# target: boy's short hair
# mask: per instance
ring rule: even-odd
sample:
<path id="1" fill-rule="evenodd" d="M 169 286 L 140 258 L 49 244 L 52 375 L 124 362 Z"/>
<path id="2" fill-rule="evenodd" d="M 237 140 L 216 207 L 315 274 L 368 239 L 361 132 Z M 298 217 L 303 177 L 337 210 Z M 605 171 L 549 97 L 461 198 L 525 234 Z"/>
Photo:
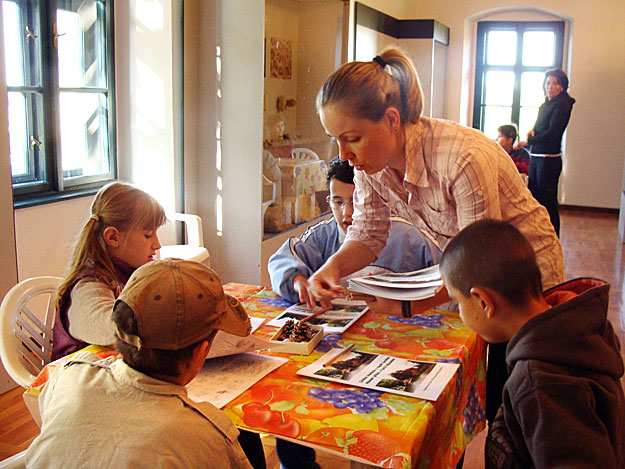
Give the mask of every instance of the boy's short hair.
<path id="1" fill-rule="evenodd" d="M 518 133 L 516 125 L 512 124 L 505 124 L 507 125 L 503 125 L 498 128 L 498 132 L 502 134 L 503 136 L 507 138 L 512 138 L 514 142 L 517 139 Z"/>
<path id="2" fill-rule="evenodd" d="M 483 219 L 464 228 L 447 245 L 441 257 L 440 270 L 447 282 L 466 297 L 470 297 L 470 290 L 474 287 L 487 288 L 499 294 L 514 307 L 525 307 L 530 298 L 539 299 L 542 294 L 541 274 L 537 264 L 534 249 L 519 230 L 507 222 L 490 219 Z"/>
<path id="3" fill-rule="evenodd" d="M 336 179 L 342 182 L 349 184 L 354 184 L 354 170 L 348 161 L 341 161 L 338 155 L 329 162 L 328 169 L 326 175 L 326 180 L 328 188 L 332 179 Z"/>
<path id="4" fill-rule="evenodd" d="M 248 316 L 238 300 L 225 294 L 218 276 L 214 271 L 200 263 L 178 259 L 166 259 L 147 263 L 133 273 L 114 306 L 113 315 L 118 340 L 117 347 L 126 362 L 132 367 L 146 374 L 178 375 L 178 364 L 188 359 L 197 344 L 210 338 L 219 330 L 240 336 L 249 335 L 251 328 Z"/>

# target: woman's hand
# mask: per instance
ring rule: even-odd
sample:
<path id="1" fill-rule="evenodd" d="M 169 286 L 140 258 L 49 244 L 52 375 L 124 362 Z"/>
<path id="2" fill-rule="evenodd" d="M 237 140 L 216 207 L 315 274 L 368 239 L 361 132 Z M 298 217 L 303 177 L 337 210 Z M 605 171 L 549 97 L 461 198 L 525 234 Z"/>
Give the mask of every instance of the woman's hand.
<path id="1" fill-rule="evenodd" d="M 316 307 L 320 307 L 327 311 L 331 306 L 331 300 L 335 298 L 340 297 L 343 290 L 339 283 L 339 275 L 332 269 L 326 265 L 319 270 L 308 279 L 307 286 L 308 299 L 307 306 L 311 309 Z"/>
<path id="2" fill-rule="evenodd" d="M 528 146 L 528 142 L 526 141 L 517 141 L 513 144 L 513 148 L 516 150 L 518 150 L 524 147 L 526 147 Z"/>

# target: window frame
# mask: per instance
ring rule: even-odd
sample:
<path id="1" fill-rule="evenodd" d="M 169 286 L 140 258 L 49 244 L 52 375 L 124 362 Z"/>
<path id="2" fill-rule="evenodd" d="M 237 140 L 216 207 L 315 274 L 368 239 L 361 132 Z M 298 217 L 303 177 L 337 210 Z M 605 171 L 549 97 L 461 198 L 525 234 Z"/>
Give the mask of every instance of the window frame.
<path id="1" fill-rule="evenodd" d="M 538 71 L 543 73 L 550 69 L 557 68 L 562 68 L 563 61 L 565 21 L 480 21 L 477 25 L 476 58 L 473 114 L 472 127 L 484 131 L 485 114 L 483 110 L 486 105 L 484 101 L 486 90 L 484 83 L 484 77 L 488 71 L 510 71 L 514 73 L 515 79 L 511 109 L 511 117 L 510 122 L 502 122 L 502 124 L 513 123 L 519 127 L 521 106 L 520 102 L 521 82 L 521 77 L 524 72 Z M 522 66 L 523 32 L 528 31 L 545 30 L 555 32 L 555 54 L 553 66 Z M 485 63 L 486 57 L 486 39 L 489 32 L 494 30 L 516 30 L 517 36 L 516 62 L 512 65 L 490 65 Z"/>
<path id="2" fill-rule="evenodd" d="M 43 156 L 38 149 L 30 152 L 29 157 L 33 164 L 31 172 L 23 175 L 12 176 L 14 208 L 25 207 L 93 194 L 106 183 L 117 179 L 116 134 L 116 118 L 114 44 L 114 2 L 110 0 L 97 0 L 103 3 L 104 15 L 104 42 L 106 87 L 63 88 L 59 87 L 58 56 L 54 35 L 57 20 L 56 15 L 57 6 L 62 6 L 64 0 L 56 1 L 10 0 L 18 4 L 23 19 L 33 15 L 33 3 L 37 3 L 39 10 L 40 52 L 41 58 L 33 57 L 32 50 L 25 59 L 25 70 L 37 60 L 41 60 L 41 86 L 7 86 L 7 92 L 28 92 L 41 93 L 43 117 Z M 99 93 L 106 96 L 107 137 L 109 172 L 95 175 L 80 176 L 74 181 L 65 181 L 62 167 L 60 99 L 61 92 L 74 92 Z M 27 135 L 38 135 L 31 132 L 37 118 L 37 107 L 31 103 L 37 97 L 34 93 L 27 103 Z"/>

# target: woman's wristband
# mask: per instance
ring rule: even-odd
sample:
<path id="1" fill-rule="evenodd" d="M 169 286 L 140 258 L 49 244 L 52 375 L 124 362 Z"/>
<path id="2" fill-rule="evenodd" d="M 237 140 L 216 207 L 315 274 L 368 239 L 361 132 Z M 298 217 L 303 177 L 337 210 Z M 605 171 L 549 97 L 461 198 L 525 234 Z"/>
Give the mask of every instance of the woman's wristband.
<path id="1" fill-rule="evenodd" d="M 411 308 L 411 302 L 407 300 L 402 300 L 401 302 L 402 316 L 404 318 L 410 318 L 412 317 Z"/>

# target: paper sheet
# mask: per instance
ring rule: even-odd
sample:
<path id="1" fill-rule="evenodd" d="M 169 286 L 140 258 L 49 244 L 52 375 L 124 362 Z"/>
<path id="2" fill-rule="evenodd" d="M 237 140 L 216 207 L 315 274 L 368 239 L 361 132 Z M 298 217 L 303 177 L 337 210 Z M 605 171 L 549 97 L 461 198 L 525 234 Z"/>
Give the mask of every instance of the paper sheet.
<path id="1" fill-rule="evenodd" d="M 339 356 L 343 349 L 333 349 L 312 364 L 298 371 L 297 374 L 319 379 L 333 381 L 355 386 L 412 397 L 435 401 L 456 372 L 459 364 L 428 362 L 411 360 L 382 355 L 360 352 L 352 350 L 345 355 Z M 330 361 L 329 365 L 324 367 Z"/>
<path id="2" fill-rule="evenodd" d="M 272 371 L 288 361 L 288 359 L 251 353 L 241 353 L 239 354 L 207 360 L 199 374 L 187 386 L 188 394 L 191 399 L 199 402 L 208 401 L 219 409 L 235 398 Z"/>
<path id="3" fill-rule="evenodd" d="M 207 357 L 209 359 L 257 350 L 272 348 L 276 348 L 276 345 L 268 341 L 250 334 L 249 336 L 243 337 L 238 336 L 221 331 L 218 331 L 212 344 Z M 266 319 L 250 317 L 250 321 L 252 325 L 252 332 L 262 325 Z"/>

